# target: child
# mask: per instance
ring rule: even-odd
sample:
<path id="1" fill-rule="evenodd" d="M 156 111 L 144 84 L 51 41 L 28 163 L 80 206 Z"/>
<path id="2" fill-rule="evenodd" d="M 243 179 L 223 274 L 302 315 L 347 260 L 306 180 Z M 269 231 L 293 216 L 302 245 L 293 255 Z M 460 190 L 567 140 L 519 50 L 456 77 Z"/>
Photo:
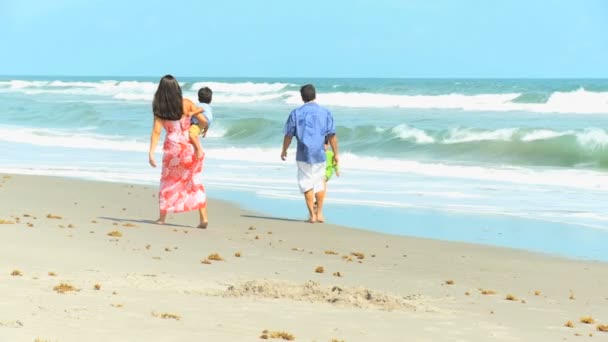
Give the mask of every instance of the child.
<path id="1" fill-rule="evenodd" d="M 205 137 L 213 119 L 212 109 L 210 105 L 212 98 L 212 91 L 209 87 L 204 87 L 199 89 L 198 94 L 198 99 L 203 109 L 202 113 L 205 117 L 207 119 L 207 123 L 205 124 L 200 123 L 194 116 L 191 120 L 191 125 L 190 134 L 191 140 L 198 137 L 199 134 Z"/>
<path id="2" fill-rule="evenodd" d="M 340 174 L 338 169 L 338 165 L 334 163 L 334 158 L 333 160 L 334 155 L 333 151 L 329 148 L 329 141 L 328 137 L 325 137 L 324 146 L 326 157 L 326 168 L 324 180 L 325 182 L 325 189 L 327 189 L 327 183 L 334 173 L 335 171 L 336 176 L 340 177 Z"/>
<path id="3" fill-rule="evenodd" d="M 340 174 L 338 169 L 338 165 L 334 163 L 333 157 L 334 155 L 333 151 L 329 147 L 329 141 L 328 137 L 325 137 L 324 146 L 326 157 L 326 168 L 324 178 L 324 188 L 327 192 L 327 183 L 334 173 L 340 178 Z M 314 209 L 316 212 L 317 204 L 315 198 Z"/>

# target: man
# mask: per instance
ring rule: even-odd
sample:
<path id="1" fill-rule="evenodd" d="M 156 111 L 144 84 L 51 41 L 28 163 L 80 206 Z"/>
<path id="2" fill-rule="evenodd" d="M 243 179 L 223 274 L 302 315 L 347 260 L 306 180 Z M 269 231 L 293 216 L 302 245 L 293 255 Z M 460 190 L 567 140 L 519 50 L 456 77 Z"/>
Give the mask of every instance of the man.
<path id="1" fill-rule="evenodd" d="M 297 140 L 297 150 L 296 159 L 298 170 L 298 183 L 300 190 L 304 195 L 309 214 L 309 223 L 320 222 L 324 222 L 323 205 L 325 194 L 324 180 L 326 164 L 326 154 L 324 148 L 325 137 L 327 136 L 331 147 L 334 153 L 333 162 L 338 166 L 338 145 L 333 117 L 329 111 L 315 102 L 316 92 L 313 85 L 308 84 L 301 87 L 300 92 L 304 105 L 292 111 L 285 124 L 284 130 L 285 134 L 281 156 L 282 161 L 286 159 L 288 149 L 294 136 Z M 316 211 L 314 207 L 314 201 L 316 197 Z"/>

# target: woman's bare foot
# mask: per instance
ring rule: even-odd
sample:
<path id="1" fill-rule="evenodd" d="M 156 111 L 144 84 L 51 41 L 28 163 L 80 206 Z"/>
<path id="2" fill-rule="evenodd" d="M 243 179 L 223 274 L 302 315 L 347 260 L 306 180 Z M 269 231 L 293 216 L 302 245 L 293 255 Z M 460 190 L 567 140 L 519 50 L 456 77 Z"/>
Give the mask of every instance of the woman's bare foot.
<path id="1" fill-rule="evenodd" d="M 197 228 L 206 229 L 208 225 L 208 222 L 202 222 L 202 224 L 201 222 Z"/>
<path id="2" fill-rule="evenodd" d="M 321 214 L 317 214 L 317 222 L 322 223 L 324 223 L 324 216 Z"/>
<path id="3" fill-rule="evenodd" d="M 314 217 L 310 217 L 306 222 L 311 223 L 316 223 L 317 221 L 317 220 L 316 216 L 312 216 Z"/>
<path id="4" fill-rule="evenodd" d="M 160 225 L 164 225 L 165 223 L 165 221 L 160 219 L 158 219 L 153 223 Z"/>

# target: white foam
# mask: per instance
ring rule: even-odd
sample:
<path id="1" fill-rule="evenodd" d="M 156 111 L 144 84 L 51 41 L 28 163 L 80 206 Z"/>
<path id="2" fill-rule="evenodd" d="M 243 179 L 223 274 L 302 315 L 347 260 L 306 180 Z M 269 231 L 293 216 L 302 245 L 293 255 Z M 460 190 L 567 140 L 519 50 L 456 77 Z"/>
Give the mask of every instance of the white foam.
<path id="1" fill-rule="evenodd" d="M 527 142 L 541 140 L 547 140 L 566 135 L 573 134 L 573 131 L 558 132 L 550 130 L 542 129 L 538 129 L 540 130 L 535 130 L 531 132 L 527 133 L 521 137 L 521 141 Z"/>
<path id="2" fill-rule="evenodd" d="M 450 130 L 449 135 L 441 143 L 448 144 L 453 144 L 466 142 L 483 141 L 508 141 L 512 139 L 518 128 L 509 128 L 487 131 L 477 131 L 472 129 L 464 128 L 454 128 Z"/>
<path id="3" fill-rule="evenodd" d="M 241 94 L 259 94 L 277 92 L 282 90 L 291 85 L 287 83 L 258 83 L 248 82 L 236 83 L 214 82 L 210 81 L 208 82 L 195 82 L 190 89 L 193 91 L 197 91 L 202 87 L 209 87 L 214 93 L 214 98 L 216 93 Z"/>
<path id="4" fill-rule="evenodd" d="M 392 129 L 393 134 L 394 134 L 403 140 L 409 141 L 413 141 L 420 144 L 424 144 L 431 143 L 435 142 L 434 138 L 430 136 L 423 130 L 417 129 L 404 124 L 402 124 L 397 126 Z"/>
<path id="5" fill-rule="evenodd" d="M 520 103 L 511 102 L 523 94 L 519 93 L 465 95 L 456 93 L 440 95 L 408 95 L 373 93 L 321 92 L 317 96 L 319 102 L 326 106 L 360 108 L 389 108 L 434 109 L 458 109 L 472 111 L 521 111 L 547 113 L 608 113 L 608 92 L 593 92 L 581 88 L 570 92 L 553 92 L 545 103 Z M 32 95 L 44 93 L 74 95 L 107 96 L 117 99 L 132 101 L 151 101 L 158 83 L 151 82 L 105 80 L 97 82 L 77 81 L 36 81 L 12 80 L 10 81 L 0 81 L 0 91 L 15 91 Z M 194 95 L 201 86 L 209 86 L 214 92 L 214 102 L 225 103 L 254 103 L 274 100 L 293 105 L 301 105 L 301 98 L 298 91 L 286 90 L 294 84 L 277 82 L 271 83 L 239 82 L 235 83 L 207 81 L 194 83 L 189 89 L 184 91 L 185 95 Z"/>
<path id="6" fill-rule="evenodd" d="M 133 139 L 121 136 L 112 136 L 64 130 L 56 130 L 37 128 L 31 128 L 9 127 L 0 127 L 0 141 L 41 146 L 49 146 L 73 148 L 97 150 L 131 151 L 144 152 L 148 150 L 148 143 L 134 141 Z"/>
<path id="7" fill-rule="evenodd" d="M 605 130 L 597 128 L 589 128 L 581 132 L 576 134 L 577 141 L 582 147 L 593 150 L 606 148 L 608 145 L 608 134 Z"/>
<path id="8" fill-rule="evenodd" d="M 583 189 L 594 191 L 608 191 L 608 174 L 589 170 L 557 169 L 539 169 L 471 166 L 463 165 L 453 165 L 438 163 L 425 163 L 416 161 L 385 158 L 365 157 L 359 156 L 349 153 L 343 153 L 341 159 L 342 169 L 347 170 L 365 170 L 377 172 L 391 173 L 412 174 L 441 179 L 452 178 L 464 179 L 474 181 L 478 180 L 525 185 L 537 185 Z"/>
<path id="9" fill-rule="evenodd" d="M 490 94 L 468 95 L 457 94 L 437 95 L 400 95 L 365 93 L 355 93 L 335 92 L 333 93 L 321 93 L 317 95 L 318 102 L 328 106 L 356 107 L 373 108 L 388 108 L 392 107 L 407 108 L 420 108 L 469 109 L 481 106 L 485 107 L 490 106 L 501 106 L 521 95 L 517 93 L 507 94 Z M 300 93 L 292 92 L 285 102 L 291 104 L 297 104 L 301 103 Z"/>

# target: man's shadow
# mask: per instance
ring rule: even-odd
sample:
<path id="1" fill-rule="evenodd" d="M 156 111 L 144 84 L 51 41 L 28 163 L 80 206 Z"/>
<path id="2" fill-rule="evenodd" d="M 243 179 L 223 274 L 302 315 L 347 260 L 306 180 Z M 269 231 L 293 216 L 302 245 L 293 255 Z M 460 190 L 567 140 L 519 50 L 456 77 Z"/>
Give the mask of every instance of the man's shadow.
<path id="1" fill-rule="evenodd" d="M 250 215 L 244 214 L 240 217 L 252 218 L 268 220 L 274 220 L 292 222 L 304 222 L 307 220 L 301 220 L 286 218 L 276 217 L 266 216 Z"/>

